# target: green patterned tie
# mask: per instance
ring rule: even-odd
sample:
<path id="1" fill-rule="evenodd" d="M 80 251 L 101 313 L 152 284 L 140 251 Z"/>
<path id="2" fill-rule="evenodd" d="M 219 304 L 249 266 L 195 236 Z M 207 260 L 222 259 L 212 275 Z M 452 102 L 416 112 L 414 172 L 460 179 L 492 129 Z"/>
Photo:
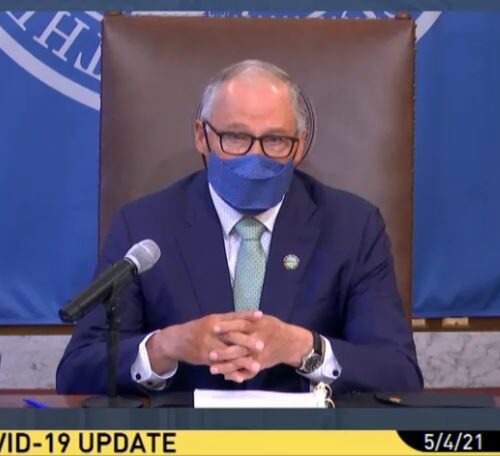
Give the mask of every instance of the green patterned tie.
<path id="1" fill-rule="evenodd" d="M 233 291 L 234 297 L 235 311 L 257 310 L 259 306 L 266 266 L 266 256 L 261 244 L 261 237 L 265 229 L 264 225 L 254 218 L 243 218 L 236 224 L 234 228 L 241 238 L 241 244 L 238 252 Z"/>

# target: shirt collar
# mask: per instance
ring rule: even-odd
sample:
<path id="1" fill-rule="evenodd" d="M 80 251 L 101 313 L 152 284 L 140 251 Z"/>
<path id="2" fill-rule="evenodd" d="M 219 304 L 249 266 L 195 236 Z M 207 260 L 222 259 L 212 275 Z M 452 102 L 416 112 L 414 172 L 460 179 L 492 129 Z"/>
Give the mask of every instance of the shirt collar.
<path id="1" fill-rule="evenodd" d="M 234 227 L 244 216 L 244 215 L 226 203 L 217 193 L 211 184 L 209 182 L 209 191 L 221 224 L 225 237 L 228 237 Z M 263 224 L 270 233 L 272 233 L 274 228 L 275 222 L 283 201 L 284 196 L 279 203 L 267 210 L 254 216 L 259 221 Z"/>

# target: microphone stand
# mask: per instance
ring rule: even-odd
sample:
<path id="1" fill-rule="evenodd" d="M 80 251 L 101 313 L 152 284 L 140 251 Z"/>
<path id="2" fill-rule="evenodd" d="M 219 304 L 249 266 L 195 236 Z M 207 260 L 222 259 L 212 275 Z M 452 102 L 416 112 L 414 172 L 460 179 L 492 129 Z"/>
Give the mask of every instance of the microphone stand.
<path id="1" fill-rule="evenodd" d="M 106 309 L 106 325 L 107 335 L 106 333 L 108 368 L 108 396 L 90 397 L 83 402 L 83 407 L 88 408 L 138 408 L 143 406 L 142 402 L 139 398 L 120 396 L 117 395 L 117 384 L 119 353 L 119 332 L 121 320 L 119 311 L 120 307 L 119 293 L 114 291 L 109 299 L 103 303 Z"/>

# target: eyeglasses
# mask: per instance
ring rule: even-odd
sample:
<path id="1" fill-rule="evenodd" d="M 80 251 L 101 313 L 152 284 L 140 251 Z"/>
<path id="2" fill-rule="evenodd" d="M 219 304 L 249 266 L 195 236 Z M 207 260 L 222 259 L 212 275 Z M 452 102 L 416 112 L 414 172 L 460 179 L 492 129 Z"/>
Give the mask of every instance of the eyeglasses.
<path id="1" fill-rule="evenodd" d="M 282 135 L 267 135 L 256 137 L 246 133 L 232 132 L 222 132 L 218 131 L 207 121 L 202 121 L 206 139 L 208 144 L 208 138 L 206 128 L 207 125 L 218 137 L 222 151 L 230 155 L 234 155 L 239 156 L 244 155 L 249 152 L 256 141 L 259 141 L 261 147 L 265 155 L 271 158 L 286 158 L 291 154 L 293 149 L 300 138 Z"/>

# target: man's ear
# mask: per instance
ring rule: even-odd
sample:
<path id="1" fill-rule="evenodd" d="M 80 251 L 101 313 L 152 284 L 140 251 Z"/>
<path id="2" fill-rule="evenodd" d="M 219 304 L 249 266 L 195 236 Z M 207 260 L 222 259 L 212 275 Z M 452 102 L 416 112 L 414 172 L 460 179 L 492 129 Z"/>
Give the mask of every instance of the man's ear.
<path id="1" fill-rule="evenodd" d="M 194 124 L 194 140 L 195 146 L 197 151 L 206 158 L 208 158 L 209 152 L 204 129 L 201 119 L 197 119 Z"/>
<path id="2" fill-rule="evenodd" d="M 295 167 L 298 167 L 303 160 L 305 155 L 306 150 L 307 138 L 308 132 L 303 132 L 305 133 L 300 134 L 298 142 L 296 146 L 296 151 L 294 155 L 293 156 L 293 162 Z"/>

